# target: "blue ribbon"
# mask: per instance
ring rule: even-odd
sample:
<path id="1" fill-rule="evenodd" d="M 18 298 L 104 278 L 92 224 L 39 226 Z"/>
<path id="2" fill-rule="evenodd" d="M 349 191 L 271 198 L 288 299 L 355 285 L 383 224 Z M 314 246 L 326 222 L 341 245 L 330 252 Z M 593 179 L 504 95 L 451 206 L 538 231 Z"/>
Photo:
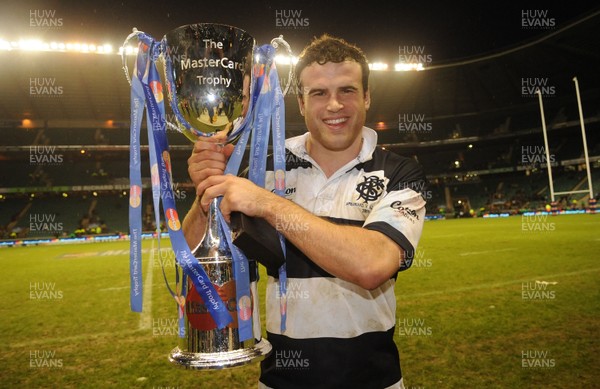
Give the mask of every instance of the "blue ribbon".
<path id="1" fill-rule="evenodd" d="M 143 288 L 141 253 L 141 238 L 142 226 L 141 209 L 142 191 L 141 170 L 140 135 L 139 131 L 141 126 L 143 107 L 145 100 L 140 80 L 145 71 L 145 62 L 138 56 L 134 70 L 134 74 L 131 85 L 131 101 L 130 105 L 131 111 L 130 138 L 130 162 L 129 166 L 130 176 L 129 208 L 130 258 L 130 303 L 132 311 L 138 312 L 142 312 L 143 302 L 142 288 Z"/>
<path id="2" fill-rule="evenodd" d="M 145 102 L 148 113 L 149 120 L 147 124 L 152 127 L 155 154 L 159 170 L 160 184 L 160 197 L 163 203 L 164 215 L 167 222 L 169 234 L 178 265 L 191 280 L 219 329 L 223 328 L 230 324 L 233 320 L 203 268 L 195 259 L 185 240 L 177 213 L 172 188 L 172 184 L 164 108 L 164 100 L 162 96 L 162 86 L 154 61 L 150 56 L 159 54 L 160 48 L 153 40 L 148 44 L 149 36 L 141 34 L 137 63 L 137 67 L 132 80 L 132 115 L 131 132 L 132 144 L 130 162 L 130 177 L 132 184 L 130 195 L 130 232 L 131 236 L 130 261 L 130 270 L 134 271 L 131 276 L 132 286 L 131 294 L 132 310 L 140 312 L 142 308 L 141 289 L 141 227 L 141 179 L 137 181 L 140 176 L 139 143 L 139 129 L 141 125 L 140 112 L 142 108 L 141 102 Z M 132 188 L 139 182 L 139 203 L 137 199 L 137 191 Z M 145 72 L 141 72 L 141 63 L 145 63 Z M 159 101 L 155 100 L 155 91 Z"/>
<path id="3" fill-rule="evenodd" d="M 275 96 L 272 117 L 273 146 L 274 176 L 274 183 L 275 193 L 280 196 L 284 197 L 286 188 L 285 177 L 286 168 L 285 163 L 285 117 L 284 100 L 283 95 L 274 66 L 270 73 L 273 79 L 271 84 L 274 89 Z M 279 269 L 280 307 L 281 321 L 280 328 L 282 333 L 286 331 L 287 304 L 287 280 L 286 263 L 284 262 Z M 286 251 L 286 245 L 285 240 L 282 234 L 278 232 L 278 236 L 285 259 Z"/>
<path id="4" fill-rule="evenodd" d="M 152 186 L 157 227 L 160 223 L 157 190 L 163 203 L 164 214 L 167 221 L 169 234 L 177 263 L 193 283 L 219 329 L 223 328 L 233 321 L 201 265 L 196 261 L 185 240 L 176 210 L 173 193 L 162 88 L 155 64 L 156 59 L 165 45 L 164 41 L 158 43 L 142 32 L 138 37 L 140 45 L 132 82 L 131 100 L 130 207 L 130 229 L 131 241 L 130 250 L 131 306 L 133 311 L 142 312 L 141 242 L 141 181 L 139 131 L 144 104 L 147 109 L 147 122 L 149 127 L 150 165 L 158 167 L 159 179 L 158 188 L 155 177 Z M 255 49 L 260 60 L 255 65 L 255 74 L 248 113 L 230 135 L 231 139 L 241 134 L 224 173 L 237 175 L 249 137 L 252 132 L 249 179 L 259 186 L 265 187 L 266 161 L 270 127 L 273 134 L 275 193 L 281 196 L 285 194 L 285 149 L 284 102 L 274 62 L 275 49 L 268 44 Z M 252 323 L 247 304 L 250 300 L 248 261 L 244 254 L 232 243 L 230 230 L 221 213 L 217 210 L 221 233 L 226 239 L 221 239 L 223 248 L 231 253 L 233 259 L 237 306 L 239 339 L 243 341 L 252 338 Z M 278 270 L 281 295 L 281 329 L 285 331 L 286 307 L 286 271 L 285 264 Z M 183 306 L 179 306 L 179 336 L 184 336 Z M 285 257 L 285 239 L 279 234 L 280 243 Z M 185 278 L 183 277 L 182 294 L 186 293 Z M 167 282 L 167 287 L 175 299 L 179 301 Z M 190 126 L 185 120 L 181 120 L 185 127 Z M 174 109 L 175 115 L 179 117 L 180 113 Z"/>
<path id="5" fill-rule="evenodd" d="M 249 161 L 249 173 L 248 178 L 258 186 L 265 187 L 266 165 L 269 137 L 272 132 L 275 181 L 275 193 L 281 196 L 285 195 L 285 124 L 284 101 L 274 61 L 275 49 L 268 44 L 255 49 L 254 57 L 258 59 L 254 71 L 256 81 L 251 95 L 253 98 L 248 112 L 252 117 L 252 140 Z M 237 174 L 246 145 L 248 131 L 245 131 L 235 148 L 226 167 L 225 174 Z M 285 331 L 287 308 L 286 292 L 287 278 L 285 263 L 279 268 L 280 305 L 281 319 L 281 332 Z M 245 256 L 236 257 L 241 251 L 230 242 L 228 242 L 232 250 L 233 263 L 247 261 Z M 278 235 L 284 257 L 286 256 L 285 240 L 279 232 Z M 222 227 L 227 236 L 229 230 L 226 223 L 222 220 Z"/>

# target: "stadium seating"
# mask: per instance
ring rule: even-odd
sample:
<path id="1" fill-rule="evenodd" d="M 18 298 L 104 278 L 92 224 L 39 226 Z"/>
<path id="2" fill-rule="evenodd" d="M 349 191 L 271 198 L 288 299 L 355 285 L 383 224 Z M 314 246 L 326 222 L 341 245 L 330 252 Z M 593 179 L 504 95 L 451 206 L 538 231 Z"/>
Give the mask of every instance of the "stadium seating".
<path id="1" fill-rule="evenodd" d="M 29 228 L 31 215 L 54 215 L 62 224 L 62 232 L 71 233 L 80 227 L 80 222 L 92 207 L 103 222 L 102 232 L 123 232 L 128 230 L 128 203 L 126 195 L 129 184 L 129 135 L 126 129 L 53 128 L 46 130 L 29 130 L 15 127 L 11 131 L 16 135 L 8 138 L 7 147 L 16 147 L 12 158 L 3 162 L 2 191 L 0 221 L 3 232 L 9 227 L 23 232 Z M 503 211 L 515 213 L 525 210 L 542 210 L 550 201 L 548 179 L 545 166 L 540 159 L 544 153 L 543 138 L 536 124 L 539 119 L 533 115 L 516 114 L 508 120 L 498 117 L 470 118 L 461 123 L 456 139 L 448 141 L 457 127 L 448 119 L 433 124 L 439 129 L 426 134 L 418 134 L 418 143 L 411 142 L 389 147 L 391 151 L 417 159 L 423 166 L 430 182 L 427 198 L 427 214 L 447 213 L 446 186 L 454 208 L 461 199 L 462 216 L 476 216 L 486 212 Z M 566 110 L 555 116 L 556 121 L 572 120 L 569 126 L 558 126 L 550 132 L 549 140 L 555 192 L 587 189 L 587 177 L 582 160 L 581 135 L 573 112 Z M 193 200 L 191 184 L 187 172 L 187 159 L 191 150 L 190 141 L 172 130 L 169 135 L 170 144 L 177 145 L 171 152 L 174 188 L 179 190 L 176 200 L 179 213 L 184 215 Z M 595 121 L 588 125 L 588 148 L 592 157 L 600 155 L 600 126 Z M 584 193 L 556 197 L 562 207 L 580 206 L 589 200 L 589 194 Z M 142 168 L 143 180 L 147 188 L 150 182 L 147 151 L 142 151 Z M 595 182 L 600 182 L 600 162 L 592 162 L 592 174 Z M 14 219 L 21 210 L 25 210 L 16 224 Z M 46 159 L 36 160 L 36 154 L 45 154 Z M 144 193 L 145 202 L 151 198 L 147 189 Z M 533 155 L 537 162 L 532 164 L 526 161 Z M 506 130 L 516 128 L 514 134 Z"/>

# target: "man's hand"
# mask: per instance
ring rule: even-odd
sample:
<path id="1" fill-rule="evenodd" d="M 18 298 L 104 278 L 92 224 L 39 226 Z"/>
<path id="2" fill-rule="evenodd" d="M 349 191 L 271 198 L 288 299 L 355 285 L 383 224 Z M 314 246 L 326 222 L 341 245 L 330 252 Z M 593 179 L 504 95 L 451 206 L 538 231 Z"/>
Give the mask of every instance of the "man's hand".
<path id="1" fill-rule="evenodd" d="M 332 275 L 360 286 L 366 289 L 373 289 L 390 279 L 400 266 L 399 256 L 402 250 L 396 243 L 382 233 L 354 226 L 335 224 L 311 213 L 298 205 L 263 188 L 246 179 L 230 175 L 210 176 L 198 186 L 198 191 L 203 193 L 198 205 L 206 212 L 212 200 L 217 197 L 223 196 L 220 207 L 223 216 L 229 223 L 231 213 L 237 211 L 251 217 L 261 217 L 274 227 L 316 264 Z M 281 223 L 280 220 L 293 220 L 293 223 Z M 371 259 L 365 263 L 365 258 Z"/>
<path id="2" fill-rule="evenodd" d="M 216 197 L 223 196 L 220 208 L 225 219 L 229 222 L 231 212 L 238 211 L 252 217 L 256 216 L 261 217 L 265 216 L 266 209 L 279 199 L 276 195 L 258 186 L 249 180 L 231 175 L 214 175 L 202 181 L 197 187 L 197 192 L 203 194 L 200 198 L 200 204 L 204 212 L 207 211 L 211 201 Z"/>
<path id="3" fill-rule="evenodd" d="M 229 157 L 232 153 L 234 148 L 233 144 L 223 144 L 226 140 L 226 133 L 220 132 L 210 137 L 201 137 L 195 142 L 192 154 L 188 159 L 188 172 L 196 190 L 197 196 L 203 196 L 203 190 L 198 190 L 200 184 L 209 177 L 217 175 L 223 175 Z"/>
<path id="4" fill-rule="evenodd" d="M 191 208 L 186 215 L 183 222 L 183 231 L 189 246 L 194 247 L 198 244 L 204 233 L 206 222 L 206 211 L 199 206 L 200 198 L 204 193 L 205 186 L 200 187 L 201 184 L 210 177 L 223 177 L 224 172 L 229 156 L 233 153 L 234 146 L 230 144 L 225 145 L 226 137 L 226 132 L 222 131 L 210 137 L 201 137 L 195 142 L 192 154 L 188 159 L 188 172 L 196 190 L 197 196 Z"/>

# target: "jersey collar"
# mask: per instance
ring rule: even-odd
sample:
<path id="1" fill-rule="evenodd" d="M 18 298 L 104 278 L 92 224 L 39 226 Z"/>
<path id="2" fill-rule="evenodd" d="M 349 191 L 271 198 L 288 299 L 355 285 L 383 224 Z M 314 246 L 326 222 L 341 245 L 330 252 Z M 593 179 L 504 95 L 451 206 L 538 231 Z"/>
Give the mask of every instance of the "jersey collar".
<path id="1" fill-rule="evenodd" d="M 363 163 L 371 159 L 374 151 L 377 145 L 377 134 L 373 129 L 366 127 L 362 127 L 362 134 L 363 140 L 360 152 L 357 158 L 357 163 Z M 296 156 L 306 160 L 311 160 L 306 149 L 306 144 L 309 133 L 307 132 L 303 134 L 286 140 L 286 146 L 289 151 Z"/>

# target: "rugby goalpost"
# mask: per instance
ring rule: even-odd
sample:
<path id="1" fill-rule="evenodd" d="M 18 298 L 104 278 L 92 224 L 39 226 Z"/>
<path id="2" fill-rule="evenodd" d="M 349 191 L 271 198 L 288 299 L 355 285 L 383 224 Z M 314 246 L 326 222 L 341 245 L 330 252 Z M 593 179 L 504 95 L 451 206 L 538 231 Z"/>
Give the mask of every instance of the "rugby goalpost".
<path id="1" fill-rule="evenodd" d="M 571 194 L 578 193 L 588 193 L 589 191 L 590 200 L 594 198 L 590 166 L 587 145 L 586 135 L 579 88 L 577 77 L 572 77 L 575 85 L 580 121 L 580 125 L 582 134 L 583 142 L 584 158 L 586 166 L 588 186 L 588 190 L 579 190 L 559 192 L 554 192 L 554 188 L 550 155 L 549 150 L 547 131 L 546 127 L 542 96 L 541 92 L 539 88 L 535 91 L 538 95 L 541 115 L 542 128 L 544 137 L 547 170 L 548 174 L 551 202 L 555 203 L 555 195 Z"/>

